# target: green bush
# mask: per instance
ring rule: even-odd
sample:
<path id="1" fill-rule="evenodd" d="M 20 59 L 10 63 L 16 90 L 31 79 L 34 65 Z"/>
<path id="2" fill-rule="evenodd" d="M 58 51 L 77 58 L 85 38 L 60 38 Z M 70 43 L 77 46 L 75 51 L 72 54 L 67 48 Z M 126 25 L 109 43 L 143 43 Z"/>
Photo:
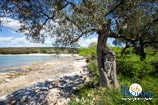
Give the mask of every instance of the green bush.
<path id="1" fill-rule="evenodd" d="M 89 65 L 88 63 L 88 68 L 91 73 L 93 76 L 93 82 L 96 84 L 97 83 L 99 79 L 99 75 L 97 61 L 95 60 L 90 60 Z"/>
<path id="2" fill-rule="evenodd" d="M 32 50 L 32 53 L 40 53 L 40 50 L 38 49 L 34 49 L 36 50 Z"/>
<path id="3" fill-rule="evenodd" d="M 90 52 L 88 48 L 80 48 L 79 53 L 80 56 L 82 56 L 86 57 L 90 56 Z"/>
<path id="4" fill-rule="evenodd" d="M 97 58 L 96 47 L 97 49 L 96 43 L 92 43 L 88 48 L 80 48 L 79 53 L 80 56 L 88 57 L 89 59 L 94 60 Z"/>
<path id="5" fill-rule="evenodd" d="M 47 54 L 49 51 L 44 49 L 40 52 L 43 53 Z"/>
<path id="6" fill-rule="evenodd" d="M 134 54 L 132 58 L 123 57 L 119 59 L 117 59 L 117 65 L 118 69 L 117 67 L 119 73 L 120 73 L 124 76 L 134 78 L 132 77 L 137 78 L 141 78 L 146 75 L 153 71 L 154 70 L 154 66 L 149 62 L 145 60 L 146 61 L 140 61 L 138 57 L 135 55 Z"/>

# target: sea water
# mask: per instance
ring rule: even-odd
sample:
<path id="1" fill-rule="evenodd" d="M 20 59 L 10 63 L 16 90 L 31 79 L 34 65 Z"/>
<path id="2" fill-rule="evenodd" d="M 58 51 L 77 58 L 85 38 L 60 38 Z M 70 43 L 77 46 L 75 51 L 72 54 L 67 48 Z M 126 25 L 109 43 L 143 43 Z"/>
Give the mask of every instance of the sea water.
<path id="1" fill-rule="evenodd" d="M 63 58 L 61 56 L 51 55 L 0 55 L 0 72 L 5 72 L 6 70 L 6 72 L 10 70 L 5 68 L 19 67 L 25 65 L 30 65 L 34 62 L 40 62 L 59 59 Z"/>

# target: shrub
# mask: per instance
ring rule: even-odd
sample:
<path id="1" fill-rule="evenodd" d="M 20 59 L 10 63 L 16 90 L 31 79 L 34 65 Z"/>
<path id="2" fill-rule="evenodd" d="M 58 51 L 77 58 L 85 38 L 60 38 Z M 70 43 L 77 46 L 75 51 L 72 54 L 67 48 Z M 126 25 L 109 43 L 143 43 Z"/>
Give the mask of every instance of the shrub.
<path id="1" fill-rule="evenodd" d="M 154 66 L 149 62 L 145 60 L 146 61 L 140 61 L 138 56 L 134 55 L 133 54 L 132 58 L 128 57 L 130 58 L 124 57 L 117 59 L 117 62 L 118 72 L 124 76 L 134 78 L 132 77 L 137 78 L 141 78 L 146 75 L 153 71 L 154 70 Z"/>
<path id="2" fill-rule="evenodd" d="M 86 57 L 90 56 L 90 52 L 88 48 L 80 48 L 79 53 L 80 56 L 82 56 Z"/>
<path id="3" fill-rule="evenodd" d="M 34 49 L 36 50 L 32 50 L 32 53 L 40 53 L 40 50 L 38 49 Z"/>
<path id="4" fill-rule="evenodd" d="M 97 61 L 95 60 L 91 60 L 89 64 L 88 63 L 88 68 L 92 75 L 93 75 L 93 79 L 94 83 L 97 83 L 99 79 L 99 75 L 98 70 Z"/>

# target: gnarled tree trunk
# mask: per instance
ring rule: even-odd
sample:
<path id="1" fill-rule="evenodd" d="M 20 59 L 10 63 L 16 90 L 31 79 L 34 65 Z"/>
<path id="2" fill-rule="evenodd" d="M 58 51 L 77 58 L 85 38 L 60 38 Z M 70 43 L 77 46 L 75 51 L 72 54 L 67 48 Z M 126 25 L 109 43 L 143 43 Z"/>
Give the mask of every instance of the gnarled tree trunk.
<path id="1" fill-rule="evenodd" d="M 104 34 L 106 33 L 102 32 L 104 33 L 101 32 L 98 32 L 98 43 L 97 47 L 98 65 L 100 77 L 100 81 L 99 82 L 100 86 L 106 87 L 108 88 L 112 86 L 115 88 L 119 87 L 119 85 L 116 74 L 116 57 L 114 53 L 110 50 L 108 48 L 106 45 L 107 40 L 108 36 Z"/>

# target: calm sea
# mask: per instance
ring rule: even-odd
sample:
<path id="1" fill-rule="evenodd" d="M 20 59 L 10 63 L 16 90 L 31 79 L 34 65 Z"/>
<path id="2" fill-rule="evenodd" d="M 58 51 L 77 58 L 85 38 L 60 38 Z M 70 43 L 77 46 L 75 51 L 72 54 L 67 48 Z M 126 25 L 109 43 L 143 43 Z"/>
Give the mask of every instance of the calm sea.
<path id="1" fill-rule="evenodd" d="M 62 58 L 61 56 L 51 55 L 0 55 L 0 72 L 5 72 L 6 70 L 6 72 L 10 70 L 7 68 L 18 67 L 24 65 L 29 65 L 33 63 L 34 62 L 39 62 L 52 60 L 61 59 L 59 58 L 63 59 Z"/>

